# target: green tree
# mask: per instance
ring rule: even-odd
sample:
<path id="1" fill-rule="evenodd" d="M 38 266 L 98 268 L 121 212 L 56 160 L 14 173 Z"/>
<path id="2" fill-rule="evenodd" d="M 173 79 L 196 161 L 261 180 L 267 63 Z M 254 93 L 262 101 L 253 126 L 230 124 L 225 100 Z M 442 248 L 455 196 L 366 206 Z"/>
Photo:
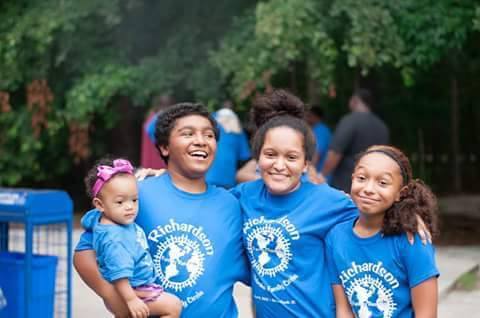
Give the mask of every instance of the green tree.
<path id="1" fill-rule="evenodd" d="M 113 1 L 87 0 L 83 1 L 63 0 L 25 1 L 3 1 L 0 5 L 0 88 L 0 165 L 2 169 L 0 184 L 10 185 L 51 180 L 64 175 L 71 170 L 74 161 L 78 163 L 103 151 L 101 136 L 115 125 L 120 114 L 116 111 L 118 99 L 127 96 L 133 105 L 143 106 L 148 104 L 151 97 L 159 93 L 170 93 L 182 98 L 199 99 L 212 105 L 221 97 L 222 82 L 218 70 L 208 63 L 208 51 L 214 47 L 230 24 L 233 14 L 249 5 L 250 1 L 230 3 L 211 0 L 185 3 L 171 0 L 154 2 L 135 0 L 117 0 Z"/>

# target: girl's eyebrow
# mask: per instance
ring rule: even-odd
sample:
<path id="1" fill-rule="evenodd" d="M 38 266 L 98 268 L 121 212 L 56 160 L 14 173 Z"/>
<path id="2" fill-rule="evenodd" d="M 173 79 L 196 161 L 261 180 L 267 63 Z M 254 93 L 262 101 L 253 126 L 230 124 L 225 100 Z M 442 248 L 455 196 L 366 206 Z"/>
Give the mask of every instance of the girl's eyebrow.
<path id="1" fill-rule="evenodd" d="M 393 178 L 393 174 L 389 172 L 386 171 L 381 173 L 381 177 L 384 177 L 385 175 L 391 178 Z"/>
<path id="2" fill-rule="evenodd" d="M 387 175 L 391 177 L 393 177 L 393 173 L 386 171 L 381 172 L 382 175 Z M 359 169 L 367 169 L 362 165 L 357 165 L 354 170 L 354 172 Z"/>

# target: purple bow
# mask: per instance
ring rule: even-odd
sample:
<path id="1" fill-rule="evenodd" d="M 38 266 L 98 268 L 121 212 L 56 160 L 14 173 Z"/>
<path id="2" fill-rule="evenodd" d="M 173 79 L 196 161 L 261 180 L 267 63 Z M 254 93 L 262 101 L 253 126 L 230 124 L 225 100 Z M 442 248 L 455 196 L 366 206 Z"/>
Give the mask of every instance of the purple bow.
<path id="1" fill-rule="evenodd" d="M 133 167 L 128 160 L 121 159 L 117 159 L 113 161 L 113 166 L 101 165 L 97 167 L 97 179 L 94 185 L 92 190 L 93 194 L 93 197 L 96 197 L 98 193 L 105 183 L 109 180 L 115 175 L 119 173 L 125 173 L 133 175 Z"/>

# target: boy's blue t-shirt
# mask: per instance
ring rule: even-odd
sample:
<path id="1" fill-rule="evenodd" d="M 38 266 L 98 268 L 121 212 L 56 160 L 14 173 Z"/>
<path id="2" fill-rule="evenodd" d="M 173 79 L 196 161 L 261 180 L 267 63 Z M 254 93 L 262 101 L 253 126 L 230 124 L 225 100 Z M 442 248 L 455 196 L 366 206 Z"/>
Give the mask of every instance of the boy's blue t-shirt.
<path id="1" fill-rule="evenodd" d="M 336 226 L 327 236 L 327 255 L 332 284 L 342 284 L 353 311 L 359 317 L 377 317 L 406 318 L 414 317 L 411 298 L 411 289 L 423 282 L 439 275 L 435 262 L 434 248 L 431 244 L 423 245 L 417 234 L 413 246 L 409 243 L 405 234 L 388 236 L 384 236 L 380 233 L 368 238 L 359 238 L 353 230 L 355 220 Z"/>
<path id="2" fill-rule="evenodd" d="M 243 231 L 245 247 L 247 251 L 252 269 L 252 288 L 257 318 L 298 317 L 335 317 L 335 311 L 333 297 L 326 265 L 324 246 L 325 235 L 335 224 L 358 217 L 358 212 L 352 201 L 343 193 L 331 188 L 327 184 L 317 185 L 303 181 L 298 189 L 291 193 L 279 196 L 270 195 L 262 179 L 238 185 L 232 191 L 239 199 L 244 215 Z"/>
<path id="3" fill-rule="evenodd" d="M 110 282 L 123 278 L 128 278 L 131 287 L 135 287 L 156 282 L 156 276 L 152 259 L 148 251 L 148 247 L 145 234 L 141 228 L 134 223 L 126 225 L 110 224 L 103 224 L 99 223 L 101 213 L 96 210 L 88 211 L 82 219 L 82 224 L 86 230 L 92 231 L 93 235 L 93 247 L 95 251 L 100 272 L 105 279 Z"/>
<path id="4" fill-rule="evenodd" d="M 157 282 L 163 286 L 165 290 L 178 296 L 184 305 L 181 317 L 237 317 L 238 313 L 233 297 L 233 286 L 236 281 L 249 282 L 248 262 L 242 246 L 242 219 L 238 200 L 224 189 L 209 185 L 205 193 L 193 194 L 182 191 L 174 186 L 169 175 L 165 174 L 159 177 L 151 177 L 139 183 L 139 213 L 135 222 L 145 231 L 153 260 L 159 278 Z M 76 250 L 86 249 L 88 245 L 88 233 L 83 236 Z"/>

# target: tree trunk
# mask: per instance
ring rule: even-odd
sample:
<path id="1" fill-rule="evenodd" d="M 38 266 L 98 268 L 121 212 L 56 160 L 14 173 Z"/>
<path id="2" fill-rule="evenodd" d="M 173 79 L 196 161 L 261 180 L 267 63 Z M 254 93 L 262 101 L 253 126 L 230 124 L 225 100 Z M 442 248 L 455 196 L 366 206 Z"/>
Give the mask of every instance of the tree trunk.
<path id="1" fill-rule="evenodd" d="M 313 79 L 309 76 L 307 76 L 307 102 L 311 105 L 316 105 L 320 104 L 320 100 L 321 90 L 320 83 L 316 80 Z"/>
<path id="2" fill-rule="evenodd" d="M 451 80 L 451 138 L 453 165 L 452 164 L 453 183 L 454 191 L 458 193 L 462 191 L 462 181 L 460 159 L 460 155 L 459 122 L 460 118 L 459 117 L 460 109 L 458 97 L 458 81 L 456 75 L 452 75 Z"/>
<path id="3" fill-rule="evenodd" d="M 120 97 L 115 103 L 114 108 L 121 114 L 119 119 L 114 128 L 110 130 L 109 137 L 108 150 L 111 155 L 123 157 L 132 161 L 132 164 L 138 165 L 140 156 L 140 146 L 142 125 L 143 113 L 140 109 L 134 107 L 128 97 Z"/>

